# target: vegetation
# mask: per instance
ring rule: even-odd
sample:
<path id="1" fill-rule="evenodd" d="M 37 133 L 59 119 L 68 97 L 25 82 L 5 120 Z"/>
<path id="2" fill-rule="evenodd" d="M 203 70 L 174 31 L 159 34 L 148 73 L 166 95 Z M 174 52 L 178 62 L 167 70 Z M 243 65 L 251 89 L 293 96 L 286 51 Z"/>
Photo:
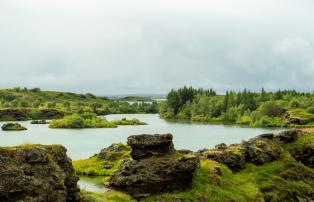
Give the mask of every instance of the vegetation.
<path id="1" fill-rule="evenodd" d="M 118 126 L 119 125 L 142 125 L 147 124 L 136 119 L 128 120 L 124 118 L 120 120 L 111 121 L 107 121 L 106 119 L 98 117 L 95 113 L 85 112 L 81 114 L 76 114 L 68 115 L 61 119 L 56 119 L 51 121 L 49 125 L 50 128 L 72 128 L 76 129 L 85 128 L 114 128 Z"/>
<path id="2" fill-rule="evenodd" d="M 306 166 L 296 160 L 290 155 L 289 150 L 293 148 L 299 148 L 310 142 L 314 144 L 314 132 L 301 137 L 296 141 L 284 146 L 283 145 L 284 156 L 278 160 L 258 166 L 247 162 L 244 170 L 234 173 L 226 166 L 215 161 L 205 159 L 201 160 L 201 167 L 197 172 L 193 181 L 193 188 L 182 192 L 160 194 L 151 196 L 140 201 L 148 202 L 159 201 L 199 201 L 220 202 L 237 201 L 238 202 L 261 201 L 259 202 L 268 201 L 278 202 L 283 201 L 310 201 L 313 196 L 314 190 L 314 169 Z M 86 193 L 90 197 L 87 201 L 106 201 L 113 197 L 122 197 L 115 200 L 120 201 L 133 201 L 125 195 L 114 192 L 109 192 L 104 194 L 98 194 Z"/>
<path id="3" fill-rule="evenodd" d="M 7 131 L 18 131 L 27 130 L 27 128 L 23 126 L 18 123 L 7 123 L 3 125 L 2 125 L 1 129 Z"/>
<path id="4" fill-rule="evenodd" d="M 0 89 L 0 121 L 27 120 L 52 119 L 64 117 L 64 115 L 77 113 L 90 112 L 95 113 L 98 115 L 102 115 L 124 113 L 157 113 L 157 102 L 147 103 L 144 102 L 131 104 L 115 100 L 111 100 L 105 97 L 99 97 L 89 93 L 85 94 L 79 94 L 67 92 L 47 91 L 43 91 L 38 88 L 30 89 L 17 87 L 13 89 Z"/>
<path id="5" fill-rule="evenodd" d="M 102 183 L 106 185 L 108 184 L 110 176 L 114 175 L 113 174 L 118 168 L 123 161 L 131 158 L 130 153 L 131 150 L 130 147 L 121 143 L 117 143 L 119 144 L 114 144 L 107 148 L 103 150 L 98 154 L 87 159 L 85 159 L 73 161 L 73 166 L 75 170 L 78 175 L 91 176 L 103 176 L 103 178 Z"/>
<path id="6" fill-rule="evenodd" d="M 314 93 L 302 93 L 290 90 L 271 92 L 266 92 L 263 88 L 260 93 L 254 92 L 244 89 L 242 92 L 228 91 L 223 95 L 217 95 L 214 90 L 195 89 L 191 87 L 185 87 L 180 89 L 170 91 L 167 96 L 167 101 L 161 104 L 159 111 L 161 117 L 168 119 L 184 119 L 192 121 L 230 124 L 247 125 L 254 127 L 309 127 L 314 126 Z"/>

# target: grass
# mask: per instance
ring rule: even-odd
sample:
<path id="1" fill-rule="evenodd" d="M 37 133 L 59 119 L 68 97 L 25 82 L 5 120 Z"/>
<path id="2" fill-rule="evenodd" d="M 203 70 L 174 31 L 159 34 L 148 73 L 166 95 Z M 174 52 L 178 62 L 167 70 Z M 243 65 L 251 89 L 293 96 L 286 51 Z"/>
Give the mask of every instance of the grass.
<path id="1" fill-rule="evenodd" d="M 166 201 L 187 201 L 196 202 L 200 201 L 213 202 L 252 202 L 265 202 L 263 201 L 279 202 L 283 201 L 290 202 L 301 200 L 308 201 L 314 197 L 314 169 L 303 165 L 303 164 L 294 160 L 288 151 L 292 149 L 302 148 L 305 144 L 314 143 L 314 132 L 300 137 L 300 138 L 294 142 L 283 146 L 283 157 L 278 160 L 258 166 L 247 162 L 244 170 L 236 173 L 232 172 L 228 167 L 215 161 L 205 159 L 201 160 L 201 167 L 196 173 L 193 182 L 193 187 L 182 192 L 158 194 L 149 197 L 142 200 L 143 202 Z M 133 201 L 125 195 L 115 192 L 98 195 L 94 196 L 102 201 Z M 187 154 L 186 158 L 190 157 Z"/>
<path id="2" fill-rule="evenodd" d="M 84 191 L 86 190 L 81 190 L 81 194 L 80 192 L 82 202 L 135 202 L 135 200 L 132 200 L 128 195 L 118 192 L 99 193 Z"/>

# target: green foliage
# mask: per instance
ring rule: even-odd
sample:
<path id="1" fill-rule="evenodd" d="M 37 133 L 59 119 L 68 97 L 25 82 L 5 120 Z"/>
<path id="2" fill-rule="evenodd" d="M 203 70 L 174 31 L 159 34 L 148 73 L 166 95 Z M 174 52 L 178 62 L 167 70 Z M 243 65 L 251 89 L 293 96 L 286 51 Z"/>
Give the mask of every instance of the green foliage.
<path id="1" fill-rule="evenodd" d="M 307 110 L 308 113 L 314 114 L 314 107 L 308 107 Z"/>
<path id="2" fill-rule="evenodd" d="M 111 122 L 114 123 L 116 125 L 147 125 L 146 123 L 141 121 L 137 119 L 133 119 L 129 120 L 125 118 L 120 119 L 122 120 L 115 120 Z"/>
<path id="3" fill-rule="evenodd" d="M 17 109 L 22 108 L 33 114 L 33 115 L 27 114 L 27 119 L 33 119 L 34 114 L 37 114 L 38 110 L 45 109 L 49 109 L 53 110 L 64 111 L 68 114 L 80 113 L 85 112 L 91 112 L 95 113 L 99 115 L 116 114 L 131 113 L 157 113 L 159 105 L 155 102 L 149 103 L 144 102 L 140 103 L 129 104 L 128 102 L 113 100 L 108 99 L 103 97 L 98 97 L 94 95 L 90 94 L 78 94 L 67 92 L 45 91 L 38 88 L 30 89 L 17 87 L 13 89 L 0 89 L 0 110 L 5 109 Z M 17 120 L 14 116 L 10 116 L 10 120 Z M 5 120 L 1 115 L 0 116 L 0 120 Z"/>
<path id="4" fill-rule="evenodd" d="M 118 126 L 119 125 L 146 125 L 146 123 L 142 122 L 137 119 L 127 120 L 129 119 L 123 118 L 121 120 L 107 121 L 106 119 L 98 117 L 96 114 L 89 112 L 84 112 L 81 114 L 74 114 L 63 117 L 65 118 L 52 120 L 49 125 L 50 128 L 72 128 L 76 129 L 87 128 L 114 128 Z"/>
<path id="5" fill-rule="evenodd" d="M 259 94 L 245 89 L 241 92 L 227 91 L 225 95 L 216 95 L 216 93 L 209 93 L 210 91 L 196 89 L 185 87 L 177 90 L 171 90 L 167 97 L 167 101 L 161 104 L 159 108 L 159 113 L 162 118 L 171 119 L 183 119 L 192 121 L 216 123 L 218 122 L 245 125 L 256 127 L 306 127 L 314 125 L 314 119 L 311 114 L 314 114 L 314 109 L 310 109 L 314 104 L 314 93 L 302 93 L 292 90 L 288 90 L 272 92 L 266 92 L 263 88 Z M 303 119 L 300 121 L 294 121 L 290 118 L 299 118 Z M 296 115 L 296 111 L 301 112 Z"/>

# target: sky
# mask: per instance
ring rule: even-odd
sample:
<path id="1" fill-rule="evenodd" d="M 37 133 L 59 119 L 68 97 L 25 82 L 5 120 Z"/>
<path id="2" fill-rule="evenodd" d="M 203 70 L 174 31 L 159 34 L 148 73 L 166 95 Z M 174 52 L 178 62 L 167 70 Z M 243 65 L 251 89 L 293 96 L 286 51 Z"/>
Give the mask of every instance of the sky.
<path id="1" fill-rule="evenodd" d="M 267 90 L 288 89 L 295 89 L 303 91 L 314 91 L 314 0 L 149 0 L 0 0 L 0 88 L 8 88 L 18 86 L 31 88 L 38 87 L 43 89 L 78 92 L 89 92 L 101 95 L 110 95 L 148 93 L 163 94 L 174 88 L 185 86 L 212 88 L 221 93 L 228 89 L 239 90 L 245 88 L 257 91 L 263 87 Z"/>

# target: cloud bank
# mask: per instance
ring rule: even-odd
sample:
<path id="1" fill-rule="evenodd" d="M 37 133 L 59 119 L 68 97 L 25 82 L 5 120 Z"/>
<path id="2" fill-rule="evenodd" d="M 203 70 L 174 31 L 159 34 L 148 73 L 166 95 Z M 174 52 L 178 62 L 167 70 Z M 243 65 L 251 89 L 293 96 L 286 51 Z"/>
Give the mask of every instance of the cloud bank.
<path id="1" fill-rule="evenodd" d="M 244 88 L 258 90 L 263 88 L 271 90 L 292 88 L 305 91 L 314 91 L 314 85 L 314 29 L 312 25 L 314 21 L 314 2 L 310 0 L 295 1 L 291 0 L 213 0 L 209 1 L 201 0 L 188 1 L 184 0 L 135 0 L 131 1 L 113 0 L 53 0 L 1 0 L 0 5 L 0 67 L 1 73 L 0 88 L 17 86 L 38 87 L 49 89 L 82 92 L 90 92 L 103 95 L 129 93 L 165 93 L 172 88 L 190 85 L 197 87 L 214 88 L 220 92 L 230 89 L 238 90 Z"/>

